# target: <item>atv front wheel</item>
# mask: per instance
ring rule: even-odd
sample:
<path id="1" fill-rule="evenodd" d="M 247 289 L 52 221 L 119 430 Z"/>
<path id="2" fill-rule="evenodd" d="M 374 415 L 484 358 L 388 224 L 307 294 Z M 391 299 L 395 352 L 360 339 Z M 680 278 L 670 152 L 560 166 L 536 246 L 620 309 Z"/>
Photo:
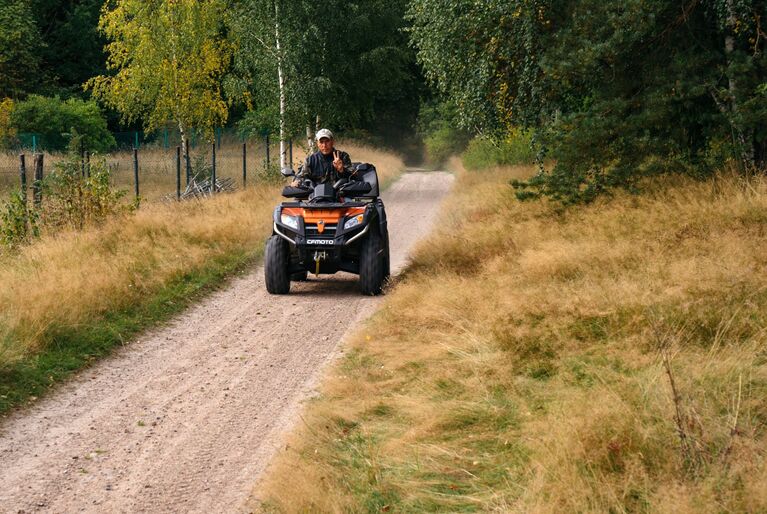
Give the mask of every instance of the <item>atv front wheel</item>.
<path id="1" fill-rule="evenodd" d="M 272 294 L 287 294 L 290 288 L 289 259 L 289 250 L 287 242 L 278 235 L 272 235 L 267 242 L 265 253 L 264 266 L 265 279 L 267 291 Z"/>
<path id="2" fill-rule="evenodd" d="M 382 239 L 377 230 L 372 230 L 362 242 L 360 250 L 359 281 L 360 291 L 365 295 L 377 295 L 381 293 L 385 272 L 385 252 L 382 246 Z"/>

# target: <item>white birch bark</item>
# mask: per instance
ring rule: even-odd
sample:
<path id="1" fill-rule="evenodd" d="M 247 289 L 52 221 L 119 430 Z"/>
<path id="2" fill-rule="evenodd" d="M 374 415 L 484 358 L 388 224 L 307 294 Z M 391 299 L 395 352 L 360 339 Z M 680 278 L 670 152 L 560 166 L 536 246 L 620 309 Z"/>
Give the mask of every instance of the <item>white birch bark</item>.
<path id="1" fill-rule="evenodd" d="M 280 118 L 279 123 L 280 155 L 280 169 L 286 167 L 287 163 L 286 132 L 285 128 L 286 122 L 286 104 L 285 81 L 283 66 L 283 57 L 281 48 L 280 33 L 280 21 L 279 0 L 275 0 L 274 4 L 275 12 L 275 35 L 279 89 Z"/>

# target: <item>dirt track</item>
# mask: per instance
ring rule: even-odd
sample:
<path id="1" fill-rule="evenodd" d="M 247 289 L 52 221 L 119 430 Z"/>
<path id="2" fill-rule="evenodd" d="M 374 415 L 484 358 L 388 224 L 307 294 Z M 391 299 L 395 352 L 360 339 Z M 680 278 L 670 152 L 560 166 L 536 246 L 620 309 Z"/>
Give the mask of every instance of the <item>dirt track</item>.
<path id="1" fill-rule="evenodd" d="M 33 406 L 0 422 L 0 512 L 238 512 L 283 436 L 296 420 L 301 400 L 311 393 L 322 367 L 333 358 L 344 335 L 375 309 L 380 299 L 359 296 L 353 275 L 338 275 L 293 285 L 290 295 L 278 297 L 266 294 L 261 267 L 240 277 L 164 327 L 146 334 Z M 444 173 L 407 173 L 384 194 L 389 219 L 393 273 L 403 266 L 409 248 L 429 230 L 441 201 L 452 185 L 452 176 Z"/>

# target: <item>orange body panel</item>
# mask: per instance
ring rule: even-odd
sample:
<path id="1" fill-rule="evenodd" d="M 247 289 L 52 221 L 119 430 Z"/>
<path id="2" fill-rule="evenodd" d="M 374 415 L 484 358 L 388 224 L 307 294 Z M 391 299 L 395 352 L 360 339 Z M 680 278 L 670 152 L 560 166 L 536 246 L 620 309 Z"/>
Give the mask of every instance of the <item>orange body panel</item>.
<path id="1" fill-rule="evenodd" d="M 366 208 L 362 207 L 352 207 L 345 209 L 307 209 L 296 207 L 286 207 L 282 209 L 282 213 L 293 216 L 302 216 L 306 225 L 316 225 L 320 233 L 324 232 L 324 227 L 329 224 L 338 224 L 341 219 L 346 216 L 351 216 L 363 214 Z"/>

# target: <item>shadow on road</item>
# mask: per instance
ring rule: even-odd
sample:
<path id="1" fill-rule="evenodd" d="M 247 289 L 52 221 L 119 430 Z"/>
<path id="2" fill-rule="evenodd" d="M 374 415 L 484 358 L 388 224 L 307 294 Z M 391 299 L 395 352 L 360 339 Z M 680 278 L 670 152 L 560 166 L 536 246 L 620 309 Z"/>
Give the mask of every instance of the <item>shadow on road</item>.
<path id="1" fill-rule="evenodd" d="M 361 296 L 359 291 L 357 277 L 352 275 L 337 275 L 333 276 L 322 276 L 318 278 L 310 276 L 306 282 L 292 282 L 289 296 L 295 296 L 304 297 L 313 296 L 352 297 L 357 297 Z"/>

